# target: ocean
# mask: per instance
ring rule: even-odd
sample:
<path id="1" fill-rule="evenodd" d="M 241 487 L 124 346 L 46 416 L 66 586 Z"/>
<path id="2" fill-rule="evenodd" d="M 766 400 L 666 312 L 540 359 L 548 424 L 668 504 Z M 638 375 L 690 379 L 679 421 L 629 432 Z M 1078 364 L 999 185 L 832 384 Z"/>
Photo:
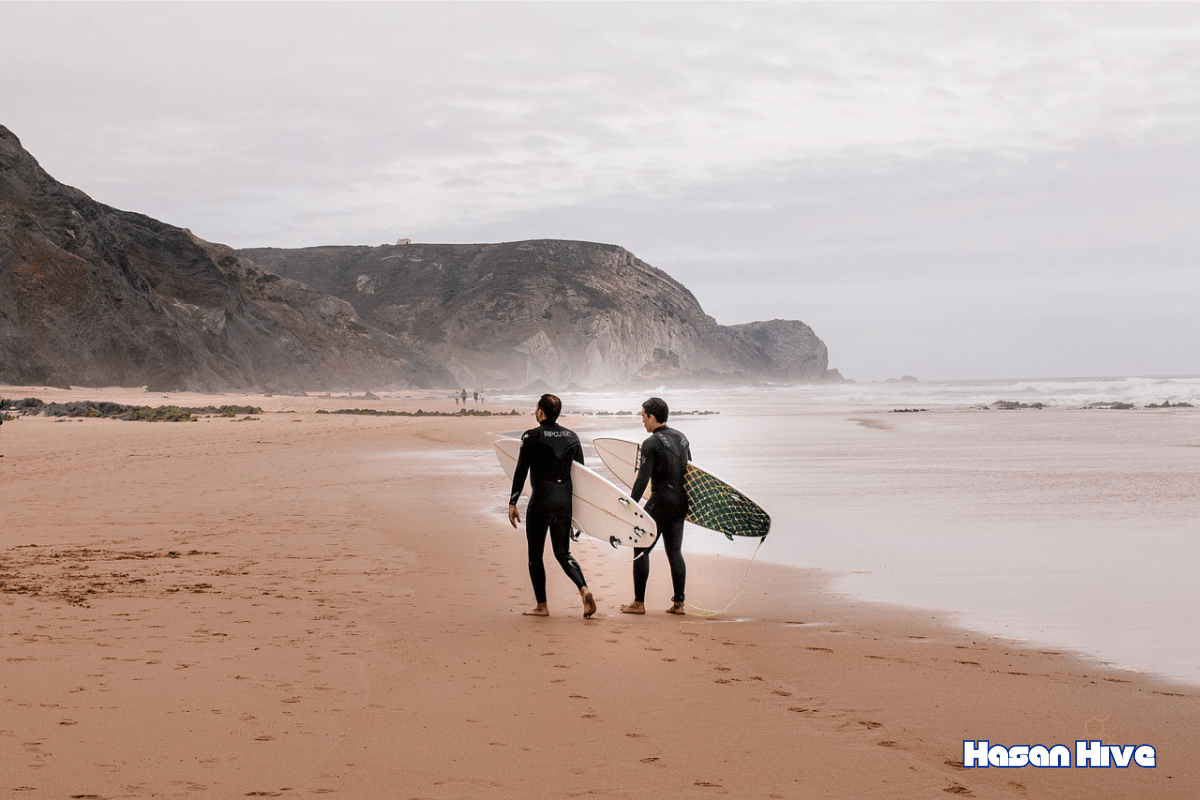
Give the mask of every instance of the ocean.
<path id="1" fill-rule="evenodd" d="M 965 627 L 1042 646 L 1071 650 L 1108 664 L 1200 685 L 1200 638 L 1193 634 L 1192 611 L 1200 605 L 1200 376 L 868 383 L 651 392 L 665 398 L 674 412 L 669 423 L 689 435 L 695 462 L 745 491 L 772 515 L 772 529 L 756 558 L 832 574 L 836 590 L 867 600 L 930 609 Z M 640 440 L 646 436 L 635 413 L 644 397 L 625 392 L 562 392 L 566 414 L 585 414 L 576 428 L 585 442 L 602 435 Z M 684 552 L 710 552 L 751 558 L 758 540 L 734 541 L 689 525 Z M 488 397 L 489 404 L 532 407 L 535 397 Z M 721 608 L 730 598 L 688 598 L 702 607 Z M 730 613 L 752 616 L 752 610 L 734 606 Z M 589 465 L 602 466 L 589 448 Z"/>

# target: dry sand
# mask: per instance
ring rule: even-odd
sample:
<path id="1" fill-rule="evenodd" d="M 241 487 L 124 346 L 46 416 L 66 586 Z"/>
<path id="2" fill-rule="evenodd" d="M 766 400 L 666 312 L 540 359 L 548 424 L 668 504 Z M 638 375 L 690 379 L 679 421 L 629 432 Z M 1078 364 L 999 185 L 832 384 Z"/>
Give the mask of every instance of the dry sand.
<path id="1" fill-rule="evenodd" d="M 631 597 L 629 566 L 583 544 L 575 547 L 601 609 L 594 620 L 583 621 L 577 593 L 548 556 L 551 618 L 521 616 L 532 605 L 521 534 L 509 528 L 503 512 L 507 488 L 489 447 L 497 434 L 530 426 L 529 418 L 412 418 L 317 415 L 316 408 L 457 408 L 451 400 L 172 396 L 168 399 L 126 389 L 6 388 L 2 396 L 191 405 L 254 404 L 262 415 L 173 424 L 24 417 L 0 428 L 0 796 L 32 798 L 299 797 L 334 795 L 357 798 L 762 797 L 1192 798 L 1200 794 L 1200 690 L 1099 667 L 1064 653 L 1019 646 L 950 626 L 924 612 L 860 603 L 827 590 L 823 574 L 755 563 L 733 609 L 715 618 L 666 616 L 669 582 L 664 556 L 656 552 L 646 617 L 616 612 Z M 1155 769 L 962 769 L 962 740 L 1073 746 L 1077 738 L 1157 748 Z M 746 571 L 742 560 L 690 556 L 689 596 L 731 597 Z"/>

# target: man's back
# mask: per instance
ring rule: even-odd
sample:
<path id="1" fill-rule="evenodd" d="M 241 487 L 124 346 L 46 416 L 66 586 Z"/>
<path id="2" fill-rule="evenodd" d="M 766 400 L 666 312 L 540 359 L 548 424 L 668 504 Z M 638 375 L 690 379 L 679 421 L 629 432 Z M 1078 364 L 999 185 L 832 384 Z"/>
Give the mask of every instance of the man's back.
<path id="1" fill-rule="evenodd" d="M 680 431 L 663 425 L 643 442 L 640 453 L 639 472 L 631 493 L 635 500 L 640 499 L 648 484 L 652 487 L 652 496 L 646 507 L 648 511 L 675 516 L 686 516 L 687 504 L 684 484 L 687 464 L 691 459 L 690 445 L 686 437 Z"/>
<path id="2" fill-rule="evenodd" d="M 538 427 L 524 432 L 513 484 L 513 495 L 510 502 L 515 503 L 528 473 L 531 484 L 531 493 L 534 500 L 543 492 L 561 488 L 566 490 L 566 496 L 570 496 L 571 482 L 570 473 L 573 462 L 583 463 L 582 447 L 579 438 L 573 431 L 555 423 L 544 422 Z"/>

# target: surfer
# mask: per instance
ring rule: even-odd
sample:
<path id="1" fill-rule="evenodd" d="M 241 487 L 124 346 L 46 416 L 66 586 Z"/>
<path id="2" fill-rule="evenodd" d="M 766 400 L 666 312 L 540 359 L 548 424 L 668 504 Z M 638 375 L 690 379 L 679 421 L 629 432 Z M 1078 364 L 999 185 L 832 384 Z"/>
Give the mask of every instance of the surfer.
<path id="1" fill-rule="evenodd" d="M 591 618 L 597 608 L 580 566 L 570 553 L 570 534 L 572 514 L 572 492 L 571 467 L 574 460 L 583 463 L 582 447 L 577 434 L 557 424 L 562 405 L 559 397 L 546 393 L 538 401 L 534 414 L 540 426 L 523 433 L 508 508 L 508 519 L 515 529 L 521 519 L 517 504 L 528 474 L 531 481 L 531 496 L 526 512 L 526 529 L 528 548 L 528 566 L 537 606 L 524 614 L 534 616 L 548 616 L 545 569 L 543 559 L 547 530 L 555 557 L 566 574 L 578 588 L 583 604 L 585 618 Z"/>
<path id="2" fill-rule="evenodd" d="M 673 592 L 672 604 L 667 613 L 684 614 L 686 567 L 682 553 L 683 530 L 688 508 L 684 480 L 691 454 L 689 442 L 682 433 L 666 425 L 669 414 L 668 404 L 660 398 L 652 397 L 642 404 L 641 415 L 645 430 L 651 434 L 641 445 L 637 477 L 631 489 L 631 497 L 636 501 L 640 500 L 649 484 L 653 494 L 644 508 L 656 522 L 660 538 L 664 541 L 672 578 Z M 633 562 L 634 602 L 621 606 L 622 613 L 645 614 L 645 593 L 650 571 L 649 555 L 657 540 L 647 548 L 635 548 L 635 558 Z"/>

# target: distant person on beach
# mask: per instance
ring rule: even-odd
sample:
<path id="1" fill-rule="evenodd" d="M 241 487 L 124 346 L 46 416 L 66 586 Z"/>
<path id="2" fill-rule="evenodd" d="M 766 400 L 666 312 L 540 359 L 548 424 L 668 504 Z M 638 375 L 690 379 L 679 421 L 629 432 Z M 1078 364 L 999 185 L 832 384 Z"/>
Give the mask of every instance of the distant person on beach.
<path id="1" fill-rule="evenodd" d="M 572 513 L 572 490 L 571 469 L 574 462 L 584 463 L 582 448 L 578 435 L 556 423 L 563 405 L 558 397 L 546 393 L 539 399 L 534 413 L 539 426 L 523 433 L 508 508 L 508 519 L 515 529 L 521 520 L 517 504 L 528 474 L 531 482 L 531 497 L 526 512 L 526 529 L 528 549 L 528 567 L 537 605 L 525 615 L 548 616 L 545 567 L 543 559 L 547 531 L 555 557 L 568 577 L 578 588 L 583 604 L 585 618 L 591 618 L 597 608 L 580 566 L 570 553 L 570 533 Z"/>
<path id="2" fill-rule="evenodd" d="M 672 604 L 667 613 L 684 614 L 686 567 L 682 552 L 684 523 L 688 508 L 684 482 L 687 464 L 691 459 L 690 443 L 681 432 L 667 426 L 669 411 L 667 403 L 660 398 L 652 397 L 642 404 L 641 415 L 645 430 L 651 434 L 641 445 L 637 477 L 631 490 L 631 498 L 640 501 L 649 484 L 652 493 L 644 508 L 655 521 L 667 554 L 673 585 Z M 621 606 L 622 613 L 645 614 L 645 593 L 650 571 L 650 554 L 658 540 L 646 548 L 634 548 L 635 558 L 633 562 L 634 602 Z"/>

